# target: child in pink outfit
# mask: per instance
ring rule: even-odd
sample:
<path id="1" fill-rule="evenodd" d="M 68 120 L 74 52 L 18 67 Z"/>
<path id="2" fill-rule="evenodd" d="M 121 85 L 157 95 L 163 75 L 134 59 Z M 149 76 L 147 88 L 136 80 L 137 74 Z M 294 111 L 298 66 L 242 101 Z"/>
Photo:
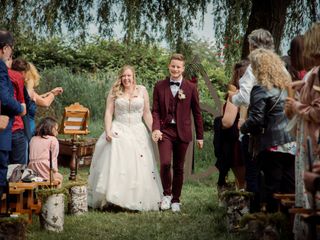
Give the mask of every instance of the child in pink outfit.
<path id="1" fill-rule="evenodd" d="M 55 119 L 49 117 L 45 117 L 47 118 L 42 119 L 37 127 L 35 136 L 31 138 L 30 145 L 30 150 L 29 157 L 30 161 L 28 167 L 38 173 L 38 175 L 44 179 L 49 180 L 50 178 L 50 149 L 51 151 L 52 160 L 53 180 L 59 181 L 59 185 L 62 183 L 63 177 L 58 171 L 58 164 L 57 159 L 59 152 L 59 143 L 56 137 L 58 134 L 58 125 Z"/>

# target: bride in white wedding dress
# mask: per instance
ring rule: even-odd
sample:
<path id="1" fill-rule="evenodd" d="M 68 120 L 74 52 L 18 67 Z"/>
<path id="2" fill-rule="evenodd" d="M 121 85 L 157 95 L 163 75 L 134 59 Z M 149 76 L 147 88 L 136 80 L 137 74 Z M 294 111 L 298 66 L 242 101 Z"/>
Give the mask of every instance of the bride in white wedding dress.
<path id="1" fill-rule="evenodd" d="M 150 110 L 148 93 L 145 87 L 140 85 L 136 85 L 134 69 L 130 66 L 124 66 L 121 70 L 118 79 L 113 86 L 108 96 L 107 100 L 105 118 L 105 132 L 101 135 L 96 144 L 91 165 L 88 183 L 88 205 L 93 208 L 103 208 L 109 203 L 119 206 L 126 209 L 143 211 L 154 210 L 159 210 L 159 206 L 163 192 L 155 160 L 151 138 L 142 120 L 143 119 L 150 131 L 152 123 L 152 116 Z"/>

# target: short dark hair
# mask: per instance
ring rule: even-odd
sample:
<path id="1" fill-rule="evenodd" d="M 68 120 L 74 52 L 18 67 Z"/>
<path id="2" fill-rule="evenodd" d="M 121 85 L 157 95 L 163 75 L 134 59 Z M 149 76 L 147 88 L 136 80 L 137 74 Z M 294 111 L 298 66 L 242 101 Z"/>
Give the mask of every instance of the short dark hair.
<path id="1" fill-rule="evenodd" d="M 21 72 L 28 71 L 30 68 L 30 66 L 26 60 L 19 58 L 15 59 L 14 59 L 12 63 L 11 69 L 17 71 Z"/>
<path id="2" fill-rule="evenodd" d="M 37 126 L 35 135 L 38 136 L 44 137 L 45 136 L 54 136 L 53 132 L 53 128 L 58 124 L 56 120 L 54 118 L 50 117 L 46 117 L 42 119 Z"/>
<path id="3" fill-rule="evenodd" d="M 12 34 L 11 33 L 11 32 L 4 30 L 0 30 L 0 49 L 4 48 L 7 44 L 8 45 L 12 47 L 14 44 L 14 39 Z"/>

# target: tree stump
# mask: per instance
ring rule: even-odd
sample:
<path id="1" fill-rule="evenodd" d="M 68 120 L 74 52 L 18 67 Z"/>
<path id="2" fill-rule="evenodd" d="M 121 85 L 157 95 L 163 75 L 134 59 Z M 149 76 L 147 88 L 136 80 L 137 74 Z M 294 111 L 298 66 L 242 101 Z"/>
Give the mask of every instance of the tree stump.
<path id="1" fill-rule="evenodd" d="M 71 187 L 69 191 L 70 195 L 69 212 L 72 214 L 76 215 L 80 215 L 88 211 L 87 196 L 87 188 L 84 184 L 83 186 L 75 186 Z"/>
<path id="2" fill-rule="evenodd" d="M 48 196 L 44 202 L 41 212 L 40 216 L 40 224 L 41 228 L 45 229 L 50 231 L 59 232 L 63 231 L 64 219 L 64 199 L 65 195 L 62 193 L 58 193 L 60 194 L 55 194 Z"/>

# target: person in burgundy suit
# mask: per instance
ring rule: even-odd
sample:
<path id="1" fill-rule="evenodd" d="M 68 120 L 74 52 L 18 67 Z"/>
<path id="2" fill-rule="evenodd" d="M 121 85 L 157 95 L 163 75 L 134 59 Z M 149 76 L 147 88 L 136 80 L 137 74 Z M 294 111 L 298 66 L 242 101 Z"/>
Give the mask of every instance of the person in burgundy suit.
<path id="1" fill-rule="evenodd" d="M 193 115 L 196 130 L 197 144 L 201 150 L 203 146 L 203 124 L 199 104 L 199 99 L 196 85 L 187 80 L 183 79 L 184 65 L 184 58 L 182 54 L 173 54 L 170 59 L 169 68 L 170 77 L 156 83 L 153 95 L 153 105 L 152 116 L 153 114 L 152 138 L 158 145 L 160 157 L 160 176 L 164 191 L 164 196 L 161 202 L 161 209 L 166 210 L 171 208 L 173 212 L 180 212 L 180 198 L 183 181 L 183 173 L 185 157 L 188 146 L 192 139 L 192 123 L 191 116 Z M 173 166 L 173 179 L 171 176 L 171 159 Z"/>

